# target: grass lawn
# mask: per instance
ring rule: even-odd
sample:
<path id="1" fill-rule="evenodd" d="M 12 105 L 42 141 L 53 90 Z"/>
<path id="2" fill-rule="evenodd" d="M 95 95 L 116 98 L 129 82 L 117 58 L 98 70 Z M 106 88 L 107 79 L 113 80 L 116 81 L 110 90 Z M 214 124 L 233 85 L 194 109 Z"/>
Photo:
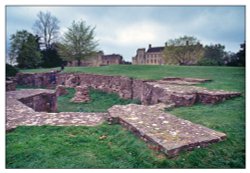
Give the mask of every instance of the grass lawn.
<path id="1" fill-rule="evenodd" d="M 191 107 L 182 107 L 171 110 L 170 112 L 175 115 L 193 122 L 201 124 L 213 129 L 221 131 L 227 134 L 227 140 L 219 143 L 213 144 L 208 147 L 186 152 L 182 152 L 179 156 L 171 159 L 165 157 L 161 154 L 149 149 L 145 143 L 135 136 L 118 125 L 108 125 L 105 123 L 95 127 L 55 127 L 51 126 L 33 127 L 18 127 L 15 131 L 7 133 L 6 144 L 6 156 L 8 168 L 245 168 L 245 68 L 231 67 L 197 67 L 193 66 L 189 67 L 175 66 L 134 66 L 124 65 L 122 66 L 116 66 L 73 68 L 66 68 L 64 72 L 82 72 L 115 75 L 121 75 L 145 79 L 159 79 L 166 76 L 193 77 L 209 78 L 214 81 L 202 85 L 212 89 L 222 89 L 232 91 L 240 91 L 243 96 L 214 105 L 203 105 L 199 104 Z M 85 107 L 84 111 L 106 110 L 109 105 L 105 103 L 104 93 L 93 92 L 90 97 L 96 96 L 96 101 L 100 102 L 100 107 L 95 106 Z M 66 102 L 64 106 L 60 104 L 60 100 L 67 100 L 69 95 L 59 99 L 59 110 L 71 108 L 70 104 Z M 122 103 L 126 104 L 126 101 L 120 101 L 112 95 L 113 99 L 109 101 L 113 104 Z M 73 109 L 83 111 L 78 106 Z M 104 139 L 99 138 L 104 135 L 108 137 Z"/>
<path id="2" fill-rule="evenodd" d="M 116 104 L 123 105 L 134 103 L 138 104 L 141 102 L 134 100 L 130 100 L 119 98 L 118 94 L 113 93 L 109 94 L 105 92 L 97 90 L 91 89 L 90 89 L 89 93 L 91 100 L 90 102 L 86 103 L 73 103 L 69 101 L 74 97 L 75 90 L 73 88 L 69 88 L 68 90 L 67 88 L 68 93 L 69 94 L 58 97 L 58 111 L 61 112 L 107 112 L 107 109 L 111 107 Z"/>

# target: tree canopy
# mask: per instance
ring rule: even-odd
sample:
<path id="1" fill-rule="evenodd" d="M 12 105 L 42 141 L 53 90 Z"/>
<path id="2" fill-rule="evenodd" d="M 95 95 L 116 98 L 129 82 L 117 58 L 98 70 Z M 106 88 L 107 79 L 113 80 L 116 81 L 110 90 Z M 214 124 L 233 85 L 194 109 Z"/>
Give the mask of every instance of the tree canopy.
<path id="1" fill-rule="evenodd" d="M 168 64 L 185 65 L 192 65 L 197 63 L 202 57 L 204 53 L 204 51 L 203 47 L 195 37 L 186 36 L 175 39 L 172 39 L 167 42 L 165 46 L 164 53 L 165 62 Z"/>
<path id="2" fill-rule="evenodd" d="M 220 44 L 216 44 L 212 45 L 212 44 L 210 45 L 206 45 L 204 48 L 204 55 L 200 61 L 199 62 L 200 65 L 222 65 L 224 64 L 224 60 L 226 56 L 226 53 L 224 49 L 225 49 L 225 46 L 224 46 Z"/>
<path id="3" fill-rule="evenodd" d="M 10 56 L 12 62 L 16 62 L 18 63 L 18 67 L 23 68 L 34 68 L 38 66 L 40 64 L 41 60 L 41 54 L 39 50 L 39 37 L 35 36 L 27 31 L 25 30 L 21 31 L 17 31 L 15 35 L 14 33 L 11 37 L 11 43 L 9 56 Z"/>
<path id="4" fill-rule="evenodd" d="M 92 27 L 86 24 L 87 23 L 81 20 L 80 22 L 73 21 L 71 26 L 69 27 L 67 32 L 65 33 L 64 34 L 62 41 L 59 47 L 59 52 L 63 59 L 68 60 L 76 60 L 78 61 L 78 65 L 80 65 L 80 60 L 86 59 L 92 55 L 96 52 L 96 48 L 98 44 L 94 39 L 94 33 L 95 27 Z"/>

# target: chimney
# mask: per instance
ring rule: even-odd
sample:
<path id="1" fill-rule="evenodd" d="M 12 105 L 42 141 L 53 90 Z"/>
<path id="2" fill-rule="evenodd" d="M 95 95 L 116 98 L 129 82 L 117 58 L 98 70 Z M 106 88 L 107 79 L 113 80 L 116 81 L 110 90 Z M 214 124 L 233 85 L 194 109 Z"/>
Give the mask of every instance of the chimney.
<path id="1" fill-rule="evenodd" d="M 148 47 L 150 49 L 152 46 L 150 43 Z"/>
<path id="2" fill-rule="evenodd" d="M 165 47 L 169 46 L 168 45 L 168 44 L 169 43 L 165 42 Z"/>

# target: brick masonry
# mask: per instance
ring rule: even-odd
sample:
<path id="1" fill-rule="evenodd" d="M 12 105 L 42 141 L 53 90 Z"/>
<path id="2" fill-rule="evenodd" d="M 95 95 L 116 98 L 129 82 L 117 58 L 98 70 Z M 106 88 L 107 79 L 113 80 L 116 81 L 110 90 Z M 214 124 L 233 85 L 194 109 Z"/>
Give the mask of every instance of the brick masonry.
<path id="1" fill-rule="evenodd" d="M 148 105 L 159 103 L 167 103 L 165 104 L 173 103 L 177 106 L 190 106 L 198 102 L 205 104 L 213 104 L 229 99 L 233 97 L 240 96 L 240 93 L 236 92 L 222 91 L 223 90 L 215 91 L 209 90 L 205 88 L 201 87 L 193 86 L 195 84 L 206 82 L 211 80 L 204 79 L 190 78 L 164 78 L 161 80 L 156 81 L 152 80 L 140 80 L 127 77 L 119 76 L 112 76 L 92 74 L 78 73 L 60 73 L 52 72 L 50 73 L 33 73 L 27 74 L 19 73 L 16 78 L 18 84 L 23 85 L 35 86 L 50 87 L 58 85 L 63 85 L 67 87 L 74 87 L 82 85 L 105 91 L 109 93 L 117 93 L 121 97 L 127 99 L 139 99 L 143 104 Z"/>

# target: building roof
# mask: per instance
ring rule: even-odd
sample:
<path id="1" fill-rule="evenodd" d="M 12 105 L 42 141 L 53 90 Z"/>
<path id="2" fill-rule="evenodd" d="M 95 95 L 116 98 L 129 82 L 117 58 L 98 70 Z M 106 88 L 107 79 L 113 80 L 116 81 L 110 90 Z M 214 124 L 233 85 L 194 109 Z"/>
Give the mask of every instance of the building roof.
<path id="1" fill-rule="evenodd" d="M 164 49 L 164 47 L 150 47 L 152 48 L 148 48 L 147 52 L 162 52 Z"/>

